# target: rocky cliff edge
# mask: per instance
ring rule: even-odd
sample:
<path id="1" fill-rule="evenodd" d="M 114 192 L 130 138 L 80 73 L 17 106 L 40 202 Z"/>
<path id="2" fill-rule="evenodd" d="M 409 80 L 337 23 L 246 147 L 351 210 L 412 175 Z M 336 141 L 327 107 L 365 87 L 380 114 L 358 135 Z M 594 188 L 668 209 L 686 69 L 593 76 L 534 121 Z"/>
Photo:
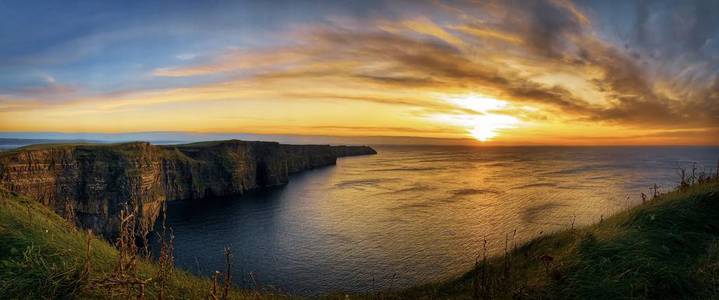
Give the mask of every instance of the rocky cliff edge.
<path id="1" fill-rule="evenodd" d="M 120 209 L 129 209 L 138 215 L 142 227 L 151 228 L 158 216 L 164 201 L 203 198 L 217 196 L 241 195 L 248 190 L 282 185 L 288 183 L 288 175 L 301 171 L 335 164 L 338 157 L 375 154 L 375 150 L 366 146 L 288 145 L 271 142 L 251 142 L 234 140 L 159 146 L 144 142 L 113 144 L 34 145 L 0 153 L 0 187 L 35 199 L 52 208 L 60 214 L 74 217 L 79 227 L 89 229 L 109 237 L 114 235 L 118 229 Z"/>

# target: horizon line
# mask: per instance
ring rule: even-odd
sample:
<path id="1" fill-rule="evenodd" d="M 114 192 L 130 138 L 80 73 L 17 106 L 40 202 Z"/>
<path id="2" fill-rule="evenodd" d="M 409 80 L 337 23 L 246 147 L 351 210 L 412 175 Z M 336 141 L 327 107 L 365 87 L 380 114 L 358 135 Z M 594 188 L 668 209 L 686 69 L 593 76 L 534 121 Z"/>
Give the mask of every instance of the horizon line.
<path id="1" fill-rule="evenodd" d="M 471 147 L 719 147 L 719 144 L 660 144 L 634 143 L 614 143 L 610 144 L 596 143 L 528 143 L 482 142 L 469 138 L 426 137 L 418 136 L 346 135 L 321 135 L 299 134 L 228 132 L 161 131 L 97 132 L 28 131 L 0 131 L 0 139 L 66 141 L 80 141 L 113 143 L 139 141 L 154 143 L 162 142 L 167 143 L 180 143 L 204 141 L 237 140 L 253 141 L 252 138 L 261 138 L 255 141 L 272 141 L 291 144 L 360 144 L 376 146 L 448 146 Z M 177 135 L 174 137 L 132 137 L 133 135 Z M 589 139 L 606 139 L 601 137 L 583 137 Z M 341 142 L 342 139 L 355 141 Z M 363 138 L 367 141 L 359 143 Z M 366 139 L 380 139 L 374 141 Z M 334 142 L 328 141 L 335 138 Z M 394 144 L 391 140 L 395 140 Z"/>

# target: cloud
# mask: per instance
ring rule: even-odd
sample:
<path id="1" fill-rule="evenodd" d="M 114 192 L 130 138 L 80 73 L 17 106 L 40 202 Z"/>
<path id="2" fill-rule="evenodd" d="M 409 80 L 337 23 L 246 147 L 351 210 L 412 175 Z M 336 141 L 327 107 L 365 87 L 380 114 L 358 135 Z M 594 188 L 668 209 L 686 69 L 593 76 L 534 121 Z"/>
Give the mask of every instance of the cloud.
<path id="1" fill-rule="evenodd" d="M 369 84 L 383 88 L 454 89 L 468 91 L 483 90 L 518 101 L 539 103 L 558 107 L 572 113 L 592 113 L 593 108 L 561 86 L 545 86 L 518 75 L 516 71 L 481 57 L 476 45 L 468 45 L 450 31 L 470 32 L 475 37 L 483 38 L 482 43 L 527 41 L 531 46 L 521 50 L 548 57 L 558 57 L 561 49 L 554 45 L 564 35 L 579 32 L 587 23 L 586 18 L 577 16 L 576 11 L 566 10 L 566 3 L 560 6 L 544 3 L 536 4 L 530 8 L 546 11 L 544 16 L 538 17 L 528 12 L 523 13 L 529 17 L 521 23 L 504 24 L 504 28 L 484 28 L 477 24 L 449 24 L 446 29 L 427 18 L 422 18 L 392 22 L 384 20 L 368 24 L 366 28 L 358 29 L 342 25 L 332 28 L 317 26 L 296 32 L 294 45 L 270 49 L 230 52 L 207 64 L 155 70 L 155 74 L 161 76 L 190 76 L 251 70 L 256 75 L 247 80 L 266 81 L 284 79 L 304 80 L 320 77 L 342 78 L 346 81 L 365 81 Z M 499 12 L 501 4 L 497 1 L 492 9 Z M 569 16 L 562 15 L 561 11 L 569 11 Z M 517 6 L 524 2 L 517 2 L 510 5 Z M 508 11 L 517 8 L 504 7 Z"/>
<path id="2" fill-rule="evenodd" d="M 252 70 L 270 67 L 276 67 L 285 64 L 290 64 L 297 63 L 310 56 L 310 53 L 304 53 L 292 48 L 286 48 L 282 49 L 269 49 L 233 50 L 218 57 L 212 58 L 209 61 L 202 64 L 188 67 L 179 67 L 159 68 L 153 71 L 154 76 L 169 77 L 181 77 L 196 76 L 220 73 L 233 73 L 245 70 Z"/>
<path id="3" fill-rule="evenodd" d="M 452 29 L 456 30 L 468 35 L 473 36 L 481 40 L 486 39 L 494 39 L 506 42 L 517 45 L 524 43 L 524 40 L 520 36 L 512 34 L 512 33 L 494 29 L 486 28 L 472 24 L 462 24 L 464 25 L 453 26 Z"/>
<path id="4" fill-rule="evenodd" d="M 478 91 L 515 102 L 548 106 L 581 120 L 635 126 L 674 126 L 678 123 L 688 127 L 719 125 L 714 116 L 696 111 L 701 108 L 717 111 L 709 102 L 713 99 L 710 86 L 690 99 L 673 100 L 656 90 L 654 78 L 648 76 L 646 68 L 634 59 L 632 53 L 595 35 L 589 18 L 570 1 L 492 1 L 468 4 L 455 10 L 467 13 L 440 25 L 427 16 L 402 20 L 373 20 L 363 23 L 306 26 L 289 33 L 293 38 L 291 44 L 270 48 L 233 50 L 200 64 L 156 69 L 153 75 L 172 77 L 200 76 L 214 74 L 227 74 L 230 81 L 240 81 L 266 85 L 273 81 L 300 81 L 321 78 L 349 86 L 363 81 L 378 94 L 383 94 L 382 89 L 401 89 Z M 575 66 L 590 72 L 577 72 L 571 75 L 586 78 L 605 99 L 586 99 L 560 84 L 550 85 L 533 80 L 536 74 L 524 74 L 522 67 L 537 68 L 544 72 L 553 72 L 557 65 Z M 332 96 L 326 93 L 315 97 L 363 101 L 392 98 L 387 95 L 376 97 L 351 97 L 341 94 Z M 384 101 L 391 104 L 424 106 L 437 109 L 425 101 Z M 646 32 L 639 31 L 637 40 L 645 41 Z M 638 28 L 647 27 L 640 16 Z M 303 93 L 289 92 L 284 95 L 295 96 Z M 502 47 L 508 49 L 502 53 L 496 50 Z"/>
<path id="5" fill-rule="evenodd" d="M 464 46 L 464 41 L 460 39 L 448 31 L 429 20 L 425 18 L 416 19 L 403 21 L 400 23 L 407 28 L 418 33 L 434 37 L 447 43 L 454 46 Z"/>
<path id="6" fill-rule="evenodd" d="M 306 103 L 323 102 L 357 102 L 403 108 L 417 116 L 435 114 L 468 114 L 473 113 L 440 101 L 442 95 L 480 95 L 509 102 L 513 106 L 501 112 L 534 123 L 556 120 L 573 124 L 678 132 L 714 132 L 707 129 L 719 128 L 719 50 L 718 21 L 711 16 L 719 10 L 717 2 L 703 1 L 638 3 L 628 26 L 626 38 L 607 31 L 601 13 L 565 0 L 525 1 L 515 0 L 430 2 L 431 10 L 425 3 L 403 13 L 381 13 L 355 18 L 328 18 L 309 24 L 300 24 L 272 35 L 269 42 L 228 48 L 222 54 L 208 57 L 184 54 L 171 61 L 179 64 L 154 69 L 150 75 L 155 79 L 193 82 L 197 78 L 211 77 L 219 80 L 178 89 L 151 91 L 133 91 L 119 96 L 109 94 L 74 100 L 78 103 L 98 103 L 97 107 L 112 110 L 174 103 L 281 99 Z M 29 91 L 36 95 L 64 92 L 48 79 L 45 90 Z M 409 126 L 387 126 L 415 134 Z M 529 105 L 533 111 L 515 108 Z M 331 128 L 323 125 L 314 129 Z"/>
<path id="7" fill-rule="evenodd" d="M 295 99 L 311 99 L 315 100 L 320 99 L 324 99 L 338 101 L 361 101 L 381 104 L 398 105 L 411 107 L 422 108 L 432 112 L 457 113 L 463 113 L 476 114 L 476 111 L 471 110 L 441 102 L 437 102 L 433 101 L 414 98 L 410 99 L 405 99 L 397 97 L 390 97 L 374 95 L 373 94 L 363 95 L 355 93 L 349 94 L 315 92 L 288 92 L 281 95 Z"/>
<path id="8" fill-rule="evenodd" d="M 76 95 L 79 90 L 78 88 L 72 85 L 64 84 L 57 81 L 56 78 L 51 75 L 44 73 L 37 75 L 41 80 L 37 82 L 36 78 L 29 84 L 22 86 L 16 87 L 0 88 L 0 95 L 5 95 L 9 98 L 12 96 L 19 99 L 8 99 L 7 101 L 17 101 L 20 99 L 32 98 L 49 100 L 50 101 L 55 100 L 59 101 L 70 97 Z M 0 102 L 4 102 L 2 98 L 0 98 Z"/>
<path id="9" fill-rule="evenodd" d="M 182 53 L 175 56 L 175 57 L 180 60 L 191 60 L 199 56 L 198 54 L 194 53 Z"/>

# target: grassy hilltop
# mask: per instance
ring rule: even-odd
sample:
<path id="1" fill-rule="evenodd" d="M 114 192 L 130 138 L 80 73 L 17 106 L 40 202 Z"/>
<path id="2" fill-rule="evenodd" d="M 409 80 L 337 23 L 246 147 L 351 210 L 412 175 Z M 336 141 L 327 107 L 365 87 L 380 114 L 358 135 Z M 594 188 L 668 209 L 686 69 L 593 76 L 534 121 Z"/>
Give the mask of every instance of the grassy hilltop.
<path id="1" fill-rule="evenodd" d="M 480 257 L 476 268 L 463 276 L 449 281 L 420 286 L 404 290 L 362 295 L 327 295 L 320 298 L 447 299 L 504 299 L 509 298 L 532 299 L 610 299 L 627 298 L 662 299 L 719 298 L 719 181 L 713 179 L 700 183 L 692 184 L 650 200 L 641 205 L 606 219 L 599 224 L 538 237 L 502 256 L 487 258 L 486 262 Z M 42 205 L 17 195 L 2 191 L 0 197 L 0 298 L 38 299 L 43 298 L 126 298 L 127 288 L 108 285 L 108 280 L 117 272 L 118 250 L 103 240 L 76 230 L 62 218 Z M 140 258 L 135 269 L 136 278 L 147 280 L 143 293 L 146 299 L 158 298 L 161 290 L 165 299 L 213 299 L 209 295 L 214 282 L 177 270 L 166 272 L 162 281 L 157 276 L 166 266 Z M 229 299 L 289 298 L 285 296 L 229 288 Z M 133 285 L 131 291 L 135 300 L 140 289 Z M 221 298 L 222 280 L 218 280 L 217 294 Z M 89 240 L 91 250 L 89 264 L 86 248 Z M 166 282 L 164 290 L 159 282 Z"/>
<path id="2" fill-rule="evenodd" d="M 660 196 L 636 207 L 606 219 L 595 225 L 556 233 L 536 238 L 502 256 L 489 258 L 485 264 L 480 257 L 476 268 L 459 278 L 445 282 L 420 286 L 390 295 L 400 298 L 423 299 L 510 299 L 626 299 L 630 298 L 647 299 L 719 299 L 719 183 L 716 178 L 706 182 L 694 184 Z"/>

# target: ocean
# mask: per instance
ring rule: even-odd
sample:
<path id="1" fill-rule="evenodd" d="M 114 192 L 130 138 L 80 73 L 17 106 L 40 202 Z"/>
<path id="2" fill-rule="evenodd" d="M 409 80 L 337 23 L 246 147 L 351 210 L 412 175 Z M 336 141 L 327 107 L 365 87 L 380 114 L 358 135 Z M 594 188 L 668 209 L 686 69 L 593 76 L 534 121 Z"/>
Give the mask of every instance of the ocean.
<path id="1" fill-rule="evenodd" d="M 366 292 L 384 289 L 396 289 L 452 277 L 468 271 L 482 252 L 484 241 L 488 241 L 490 253 L 502 253 L 505 249 L 542 234 L 595 222 L 642 202 L 641 192 L 651 197 L 655 184 L 660 192 L 671 190 L 679 181 L 679 168 L 716 173 L 719 147 L 495 147 L 377 146 L 378 155 L 342 158 L 335 165 L 293 175 L 286 186 L 264 191 L 257 191 L 238 197 L 169 202 L 167 224 L 173 229 L 176 264 L 187 271 L 206 276 L 217 270 L 224 270 L 223 248 L 232 248 L 235 284 L 250 288 L 257 284 L 266 289 L 303 295 L 312 295 L 330 292 Z"/>

